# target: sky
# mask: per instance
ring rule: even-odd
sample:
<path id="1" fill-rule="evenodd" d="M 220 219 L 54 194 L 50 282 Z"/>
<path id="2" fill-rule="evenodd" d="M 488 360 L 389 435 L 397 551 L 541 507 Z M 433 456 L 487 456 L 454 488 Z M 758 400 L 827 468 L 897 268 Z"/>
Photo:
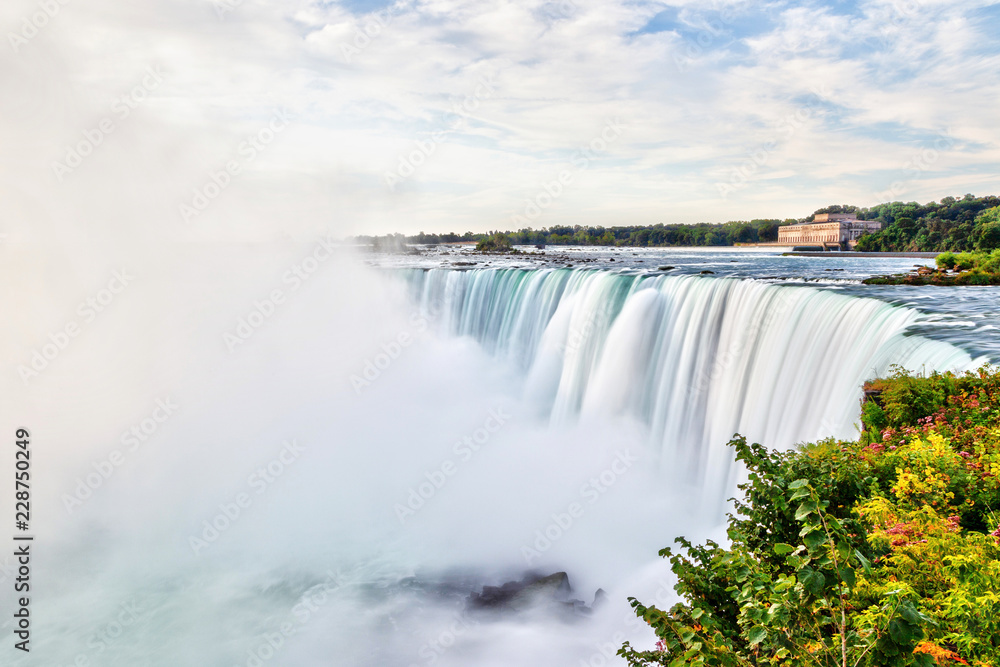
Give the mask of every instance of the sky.
<path id="1" fill-rule="evenodd" d="M 834 202 L 866 206 L 893 200 L 926 202 L 950 196 L 1000 194 L 1000 2 L 923 0 L 822 2 L 466 1 L 148 0 L 6 0 L 0 9 L 4 43 L 0 49 L 0 239 L 89 245 L 219 241 L 254 242 L 377 233 L 456 232 L 553 226 L 717 222 L 764 217 L 801 217 Z"/>

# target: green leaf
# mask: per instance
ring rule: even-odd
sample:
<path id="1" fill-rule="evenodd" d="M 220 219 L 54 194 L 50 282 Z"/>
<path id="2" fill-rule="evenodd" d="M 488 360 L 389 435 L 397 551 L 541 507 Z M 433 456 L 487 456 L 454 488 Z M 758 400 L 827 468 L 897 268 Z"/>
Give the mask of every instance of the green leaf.
<path id="1" fill-rule="evenodd" d="M 797 489 L 789 498 L 790 501 L 794 501 L 803 498 L 807 497 L 811 494 L 809 489 Z"/>
<path id="2" fill-rule="evenodd" d="M 856 577 L 854 571 L 849 567 L 841 566 L 838 572 L 842 581 L 850 588 L 854 588 L 856 584 Z"/>
<path id="3" fill-rule="evenodd" d="M 877 640 L 876 646 L 878 647 L 878 651 L 884 655 L 892 657 L 899 655 L 900 651 L 895 642 L 888 637 L 884 636 Z"/>
<path id="4" fill-rule="evenodd" d="M 809 480 L 805 478 L 801 478 L 791 482 L 788 486 L 789 489 L 798 489 L 806 486 L 809 484 Z"/>
<path id="5" fill-rule="evenodd" d="M 920 625 L 922 620 L 920 614 L 915 609 L 909 601 L 902 603 L 900 614 L 901 617 L 908 622 L 914 625 Z"/>
<path id="6" fill-rule="evenodd" d="M 854 555 L 864 570 L 867 576 L 871 577 L 873 573 L 871 562 L 863 555 L 858 550 L 854 550 Z"/>
<path id="7" fill-rule="evenodd" d="M 760 643 L 767 637 L 767 632 L 766 628 L 760 626 L 756 626 L 747 633 L 747 638 L 751 647 Z"/>
<path id="8" fill-rule="evenodd" d="M 795 547 L 786 543 L 779 543 L 774 545 L 773 549 L 776 554 L 780 556 L 784 556 L 794 551 Z"/>
<path id="9" fill-rule="evenodd" d="M 698 619 L 704 614 L 704 610 L 697 607 L 692 610 L 690 615 L 692 619 Z"/>
<path id="10" fill-rule="evenodd" d="M 779 580 L 775 585 L 773 589 L 774 593 L 780 593 L 794 586 L 796 582 L 796 577 L 793 575 L 789 577 Z"/>
<path id="11" fill-rule="evenodd" d="M 904 645 L 910 642 L 911 635 L 906 625 L 898 620 L 894 620 L 889 623 L 889 635 L 897 645 Z"/>
<path id="12" fill-rule="evenodd" d="M 800 521 L 812 513 L 817 510 L 817 504 L 813 501 L 802 502 L 797 510 L 795 515 L 795 519 Z"/>
<path id="13" fill-rule="evenodd" d="M 825 587 L 826 581 L 825 577 L 822 573 L 807 567 L 799 574 L 799 578 L 806 590 L 814 595 L 819 596 Z"/>
<path id="14" fill-rule="evenodd" d="M 804 538 L 804 543 L 811 552 L 819 548 L 826 540 L 826 536 L 824 532 L 819 530 L 807 534 Z"/>

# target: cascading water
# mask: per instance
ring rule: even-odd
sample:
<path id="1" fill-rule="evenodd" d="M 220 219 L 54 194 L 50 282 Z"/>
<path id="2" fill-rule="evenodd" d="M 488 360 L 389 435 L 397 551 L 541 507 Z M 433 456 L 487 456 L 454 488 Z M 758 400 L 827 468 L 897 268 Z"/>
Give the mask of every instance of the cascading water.
<path id="1" fill-rule="evenodd" d="M 169 287 L 170 298 L 124 298 L 101 322 L 103 346 L 69 348 L 28 391 L 34 404 L 67 406 L 62 419 L 26 411 L 25 421 L 39 425 L 37 527 L 35 638 L 30 656 L 0 645 L 0 664 L 223 667 L 611 665 L 623 639 L 651 648 L 653 636 L 627 605 L 629 595 L 665 608 L 674 602 L 668 563 L 655 555 L 675 537 L 724 540 L 721 505 L 734 488 L 732 453 L 724 444 L 736 431 L 774 448 L 830 434 L 852 436 L 860 381 L 897 364 L 930 370 L 972 366 L 969 355 L 950 345 L 906 334 L 921 312 L 827 290 L 770 285 L 759 281 L 570 270 L 409 271 L 400 278 L 346 261 L 325 266 L 233 351 L 218 335 L 233 328 L 246 311 L 218 311 L 216 287 L 227 286 L 225 303 L 247 304 L 275 287 L 266 279 L 248 291 L 219 277 L 251 273 L 268 264 L 279 277 L 298 256 L 217 255 L 213 249 L 189 249 L 161 274 L 151 263 L 149 285 Z M 608 593 L 605 604 L 570 623 L 541 609 L 511 618 L 472 617 L 464 612 L 467 594 L 520 577 L 528 570 L 569 573 L 574 598 L 590 603 L 598 586 Z M 123 430 L 140 423 L 159 397 L 180 407 L 119 466 L 109 467 Z M 0 556 L 0 583 L 9 587 L 16 562 Z M 408 312 L 406 288 L 426 316 Z M 169 359 L 153 370 L 136 360 Z M 285 441 L 298 443 L 293 461 Z"/>
<path id="2" fill-rule="evenodd" d="M 774 448 L 787 448 L 796 442 L 829 436 L 852 437 L 863 380 L 887 374 L 895 364 L 910 370 L 962 370 L 977 365 L 966 352 L 946 343 L 906 335 L 907 328 L 921 318 L 919 311 L 814 288 L 773 285 L 757 281 L 688 276 L 629 275 L 596 270 L 479 269 L 470 271 L 410 270 L 405 276 L 424 313 L 439 316 L 440 326 L 450 334 L 472 336 L 488 350 L 523 367 L 528 372 L 525 392 L 529 402 L 557 423 L 620 415 L 632 416 L 648 426 L 662 466 L 713 499 L 733 490 L 732 453 L 724 445 L 737 432 Z"/>

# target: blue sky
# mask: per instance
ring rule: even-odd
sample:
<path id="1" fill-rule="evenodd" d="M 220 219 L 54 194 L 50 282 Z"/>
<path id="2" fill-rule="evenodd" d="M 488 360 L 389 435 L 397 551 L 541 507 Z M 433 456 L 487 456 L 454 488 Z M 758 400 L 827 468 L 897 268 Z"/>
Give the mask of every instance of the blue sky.
<path id="1" fill-rule="evenodd" d="M 136 182 L 125 190 L 149 209 L 148 218 L 176 222 L 176 209 L 237 151 L 242 137 L 259 130 L 278 106 L 295 113 L 291 127 L 253 161 L 185 234 L 302 237 L 324 228 L 340 233 L 485 230 L 512 227 L 528 213 L 533 227 L 715 221 L 766 216 L 799 217 L 831 202 L 869 205 L 889 199 L 927 201 L 951 195 L 1000 193 L 1000 3 L 980 1 L 889 0 L 838 2 L 736 2 L 369 0 L 343 2 L 206 0 L 196 4 L 150 0 L 125 7 L 111 0 L 96 0 L 85 7 L 68 3 L 36 36 L 0 61 L 0 71 L 22 96 L 0 103 L 15 120 L 27 104 L 39 112 L 3 129 L 8 153 L 4 186 L 23 201 L 51 197 L 121 227 L 125 218 L 110 202 L 83 200 L 114 182 Z M 69 182 L 52 183 L 52 165 L 153 62 L 166 71 L 162 84 Z M 13 32 L 37 6 L 18 0 L 0 9 L 0 25 Z M 567 183 L 547 197 L 563 173 Z"/>

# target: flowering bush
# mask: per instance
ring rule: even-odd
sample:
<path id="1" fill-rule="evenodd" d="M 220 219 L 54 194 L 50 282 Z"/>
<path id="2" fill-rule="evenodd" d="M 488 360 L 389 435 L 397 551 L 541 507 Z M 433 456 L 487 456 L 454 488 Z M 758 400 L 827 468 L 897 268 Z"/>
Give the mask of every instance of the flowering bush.
<path id="1" fill-rule="evenodd" d="M 682 552 L 665 549 L 660 554 L 670 558 L 682 601 L 666 612 L 631 599 L 635 612 L 654 628 L 659 640 L 654 651 L 639 651 L 626 643 L 619 653 L 632 665 L 853 665 L 966 665 L 1000 667 L 1000 521 L 1000 373 L 987 366 L 976 373 L 915 378 L 899 372 L 881 381 L 879 403 L 867 403 L 862 415 L 865 430 L 857 443 L 826 440 L 787 452 L 773 452 L 738 437 L 730 443 L 749 472 L 727 530 L 731 544 L 727 549 L 711 542 L 699 547 L 681 538 Z"/>

